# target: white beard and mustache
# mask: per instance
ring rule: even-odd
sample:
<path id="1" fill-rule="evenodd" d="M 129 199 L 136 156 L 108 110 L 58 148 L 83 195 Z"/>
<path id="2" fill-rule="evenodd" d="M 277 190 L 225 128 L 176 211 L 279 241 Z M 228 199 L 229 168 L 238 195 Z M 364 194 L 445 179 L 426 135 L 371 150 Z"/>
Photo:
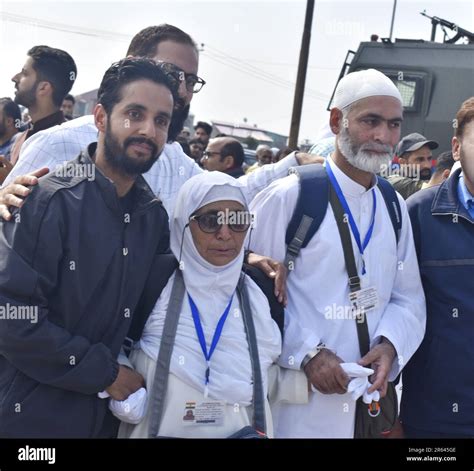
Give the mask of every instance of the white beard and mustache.
<path id="1" fill-rule="evenodd" d="M 360 170 L 367 172 L 376 174 L 388 170 L 391 161 L 393 157 L 393 147 L 389 145 L 384 145 L 371 141 L 358 146 L 352 140 L 347 129 L 343 128 L 339 134 L 337 144 L 340 151 L 351 165 Z M 367 152 L 370 150 L 382 153 Z"/>

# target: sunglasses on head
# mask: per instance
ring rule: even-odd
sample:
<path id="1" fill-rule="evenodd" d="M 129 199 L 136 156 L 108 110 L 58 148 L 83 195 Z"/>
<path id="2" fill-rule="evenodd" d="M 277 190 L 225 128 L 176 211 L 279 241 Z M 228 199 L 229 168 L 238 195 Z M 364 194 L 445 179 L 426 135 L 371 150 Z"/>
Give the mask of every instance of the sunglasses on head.
<path id="1" fill-rule="evenodd" d="M 188 219 L 191 221 L 196 221 L 201 230 L 206 233 L 215 233 L 219 231 L 223 225 L 227 225 L 233 232 L 244 232 L 248 230 L 252 221 L 251 214 L 247 211 L 220 211 L 218 212 L 211 212 L 198 215 L 193 215 Z"/>

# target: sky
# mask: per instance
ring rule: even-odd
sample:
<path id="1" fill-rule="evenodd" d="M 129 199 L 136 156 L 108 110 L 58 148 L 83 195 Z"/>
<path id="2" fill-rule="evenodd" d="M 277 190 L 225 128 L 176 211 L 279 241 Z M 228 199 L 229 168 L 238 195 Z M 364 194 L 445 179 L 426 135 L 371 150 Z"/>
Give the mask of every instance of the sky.
<path id="1" fill-rule="evenodd" d="M 15 90 L 10 78 L 22 68 L 28 49 L 35 45 L 44 44 L 66 50 L 74 58 L 78 68 L 78 76 L 71 93 L 78 94 L 97 88 L 105 71 L 111 63 L 124 57 L 132 36 L 145 27 L 162 23 L 170 23 L 188 32 L 199 45 L 200 53 L 199 75 L 206 81 L 205 87 L 192 100 L 191 111 L 197 120 L 217 120 L 238 124 L 243 122 L 285 135 L 289 134 L 294 90 L 307 1 L 184 1 L 100 1 L 78 0 L 44 1 L 0 0 L 0 51 L 2 59 L 0 70 L 0 96 L 13 96 Z M 327 106 L 348 49 L 356 50 L 361 41 L 368 41 L 372 32 L 384 38 L 389 36 L 394 0 L 359 1 L 355 0 L 316 0 L 313 18 L 310 52 L 299 139 L 314 140 L 319 130 L 328 120 Z M 474 0 L 431 0 L 427 1 L 398 0 L 394 24 L 394 38 L 430 39 L 431 22 L 418 13 L 424 10 L 430 15 L 444 18 L 474 32 Z M 441 40 L 442 34 L 439 30 L 437 40 Z"/>

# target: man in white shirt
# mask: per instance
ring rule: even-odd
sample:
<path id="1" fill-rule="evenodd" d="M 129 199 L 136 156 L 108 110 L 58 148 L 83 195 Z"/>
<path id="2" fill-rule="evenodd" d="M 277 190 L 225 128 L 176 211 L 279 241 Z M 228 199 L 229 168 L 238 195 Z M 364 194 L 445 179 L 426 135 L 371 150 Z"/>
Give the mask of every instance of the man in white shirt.
<path id="1" fill-rule="evenodd" d="M 344 362 L 355 362 L 375 370 L 368 393 L 378 390 L 383 398 L 386 393 L 388 381 L 393 381 L 418 347 L 424 335 L 426 311 L 409 217 L 403 199 L 397 194 L 401 208 L 402 228 L 398 243 L 384 199 L 376 184 L 375 174 L 390 161 L 394 146 L 399 141 L 402 116 L 402 102 L 400 94 L 394 84 L 380 72 L 373 69 L 350 74 L 342 79 L 337 88 L 329 124 L 336 135 L 336 149 L 326 161 L 342 191 L 342 198 L 346 201 L 356 227 L 350 231 L 355 260 L 363 289 L 371 287 L 378 304 L 366 312 L 371 351 L 361 359 L 355 318 L 351 310 L 347 272 L 338 227 L 330 204 L 318 230 L 296 260 L 294 268 L 288 277 L 288 303 L 285 314 L 285 331 L 283 349 L 279 362 L 282 367 L 299 370 L 302 366 L 313 388 L 305 404 L 276 403 L 274 407 L 276 437 L 316 437 L 349 438 L 354 436 L 355 400 L 347 391 L 350 378 L 340 364 Z M 299 193 L 298 177 L 292 175 L 273 183 L 256 196 L 250 208 L 255 213 L 256 227 L 252 236 L 252 249 L 283 262 L 286 253 L 285 234 L 294 211 Z M 357 228 L 363 243 L 361 254 L 356 243 Z"/>
<path id="2" fill-rule="evenodd" d="M 176 74 L 181 81 L 178 100 L 170 127 L 168 142 L 160 158 L 144 176 L 153 191 L 162 201 L 171 217 L 178 191 L 184 182 L 193 176 L 203 171 L 193 160 L 185 154 L 175 139 L 181 130 L 188 113 L 193 94 L 198 92 L 205 83 L 198 75 L 198 50 L 195 42 L 187 33 L 171 25 L 164 24 L 146 28 L 138 33 L 132 40 L 126 56 L 146 57 L 169 64 L 170 72 Z M 36 180 L 32 177 L 20 178 L 31 172 L 47 167 L 52 171 L 59 165 L 74 158 L 92 142 L 97 141 L 97 130 L 94 124 L 93 116 L 84 116 L 35 135 L 24 144 L 18 162 L 5 181 L 0 192 L 0 202 L 15 206 L 21 205 L 21 200 L 17 196 L 27 196 L 28 190 L 22 186 L 14 185 L 7 186 L 11 183 L 34 184 Z M 300 153 L 297 159 L 293 153 L 276 164 L 266 166 L 251 176 L 242 176 L 240 181 L 244 183 L 249 201 L 273 180 L 286 176 L 289 168 L 304 163 L 317 162 L 316 158 Z M 8 209 L 2 204 L 0 210 L 1 217 L 8 218 Z M 42 176 L 46 171 L 39 171 L 35 176 Z"/>

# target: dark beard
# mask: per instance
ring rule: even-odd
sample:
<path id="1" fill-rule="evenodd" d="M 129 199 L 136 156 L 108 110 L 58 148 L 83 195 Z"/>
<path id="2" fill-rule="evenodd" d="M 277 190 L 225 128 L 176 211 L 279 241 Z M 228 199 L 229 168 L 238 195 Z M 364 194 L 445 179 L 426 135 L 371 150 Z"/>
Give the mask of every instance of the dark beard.
<path id="1" fill-rule="evenodd" d="M 175 141 L 182 130 L 185 122 L 189 114 L 190 109 L 190 105 L 184 106 L 184 102 L 177 101 L 177 106 L 174 110 L 168 132 L 168 143 L 171 143 Z"/>
<path id="2" fill-rule="evenodd" d="M 33 107 L 36 103 L 36 91 L 39 81 L 37 80 L 31 89 L 21 92 L 19 90 L 15 96 L 14 101 L 17 105 L 21 105 L 27 108 Z"/>
<path id="3" fill-rule="evenodd" d="M 429 181 L 431 178 L 431 170 L 429 169 L 424 169 L 420 171 L 420 180 L 423 181 Z"/>
<path id="4" fill-rule="evenodd" d="M 120 145 L 112 132 L 110 128 L 110 121 L 108 121 L 104 141 L 104 152 L 105 158 L 110 165 L 122 172 L 130 176 L 136 176 L 140 174 L 145 173 L 150 169 L 160 156 L 162 149 L 158 150 L 156 144 L 146 138 L 136 137 L 130 137 L 124 140 L 123 148 Z M 127 148 L 134 143 L 145 143 L 150 146 L 152 150 L 150 158 L 144 162 L 137 161 L 127 155 L 126 152 Z"/>

